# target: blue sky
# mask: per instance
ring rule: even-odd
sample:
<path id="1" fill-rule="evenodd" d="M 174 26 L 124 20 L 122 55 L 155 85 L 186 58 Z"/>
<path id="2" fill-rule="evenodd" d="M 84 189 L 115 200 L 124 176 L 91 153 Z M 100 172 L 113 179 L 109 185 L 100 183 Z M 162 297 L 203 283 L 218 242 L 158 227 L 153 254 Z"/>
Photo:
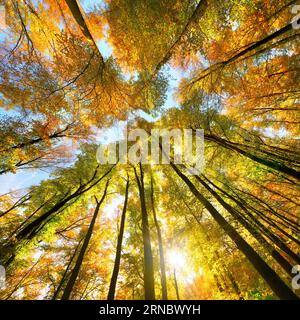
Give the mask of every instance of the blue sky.
<path id="1" fill-rule="evenodd" d="M 11 173 L 5 174 L 0 176 L 0 195 L 11 191 L 26 188 L 32 185 L 37 185 L 40 181 L 49 177 L 49 173 L 38 169 L 25 169 L 23 170 L 18 170 L 16 174 Z M 181 79 L 187 75 L 180 71 L 169 66 L 163 68 L 168 75 L 169 85 L 167 92 L 167 98 L 163 107 L 164 110 L 174 107 L 178 107 L 178 103 L 174 99 L 174 95 Z M 126 123 L 122 122 L 117 122 L 112 128 L 105 130 L 104 134 L 107 138 L 107 141 L 100 137 L 100 132 L 104 133 L 99 130 L 97 135 L 99 139 L 98 141 L 102 143 L 106 141 L 107 142 L 118 140 L 122 137 L 121 133 Z M 98 47 L 104 58 L 109 58 L 113 53 L 112 47 L 103 39 L 97 43 Z M 103 5 L 104 1 L 98 0 L 80 0 L 81 4 L 84 11 L 87 12 L 92 9 L 95 5 L 99 6 Z M 283 136 L 287 133 L 279 129 L 276 133 L 271 129 L 265 129 L 264 134 L 271 136 Z M 148 121 L 154 121 L 153 116 L 143 111 L 137 111 L 133 115 L 145 118 Z M 13 116 L 18 114 L 17 110 L 6 110 L 0 107 L 0 116 L 11 115 Z M 6 33 L 0 32 L 0 46 L 3 41 Z M 3 23 L 0 24 L 0 28 L 3 27 Z M 202 59 L 203 64 L 205 65 L 205 60 Z"/>
<path id="2" fill-rule="evenodd" d="M 0 195 L 2 195 L 12 191 L 22 190 L 27 188 L 33 185 L 38 185 L 41 180 L 46 179 L 49 177 L 49 173 L 39 170 L 32 170 L 26 169 L 24 170 L 19 170 L 16 174 L 10 173 L 4 174 L 0 176 Z"/>
<path id="3" fill-rule="evenodd" d="M 38 185 L 40 181 L 49 178 L 50 173 L 37 169 L 22 169 L 17 171 L 15 174 L 11 173 L 4 174 L 0 176 L 0 195 L 16 190 L 27 188 L 33 185 Z M 168 67 L 167 69 L 169 82 L 169 87 L 167 93 L 167 98 L 163 107 L 163 109 L 167 109 L 178 105 L 177 104 L 173 97 L 176 88 L 183 74 L 172 68 Z M 112 128 L 105 130 L 104 134 L 107 138 L 107 142 L 119 140 L 122 136 L 121 131 L 127 123 L 121 122 L 117 122 Z M 113 53 L 112 49 L 105 39 L 97 42 L 97 44 L 99 49 L 104 58 L 110 57 Z M 95 5 L 99 5 L 103 4 L 103 1 L 82 0 L 81 4 L 85 12 L 88 11 Z M 133 115 L 145 118 L 148 121 L 154 121 L 153 116 L 143 111 L 137 111 Z M 14 116 L 20 114 L 15 110 L 6 110 L 0 107 L 0 117 L 6 115 Z M 0 38 L 0 44 L 4 39 L 4 33 Z M 104 139 L 99 137 L 99 142 L 103 143 Z"/>

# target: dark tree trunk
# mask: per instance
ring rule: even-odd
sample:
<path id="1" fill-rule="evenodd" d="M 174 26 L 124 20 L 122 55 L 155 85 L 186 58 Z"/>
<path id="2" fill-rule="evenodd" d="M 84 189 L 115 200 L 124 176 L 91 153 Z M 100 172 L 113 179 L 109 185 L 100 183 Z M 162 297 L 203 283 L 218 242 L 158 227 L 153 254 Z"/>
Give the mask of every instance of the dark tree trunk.
<path id="1" fill-rule="evenodd" d="M 100 59 L 102 64 L 104 65 L 104 60 L 92 35 L 89 29 L 81 12 L 80 7 L 78 4 L 77 0 L 66 0 L 66 4 L 67 4 L 73 16 L 87 40 L 91 43 L 96 51 L 97 54 Z"/>
<path id="2" fill-rule="evenodd" d="M 265 248 L 271 255 L 281 266 L 285 270 L 289 277 L 291 277 L 291 273 L 292 265 L 272 246 L 263 238 L 259 230 L 264 234 L 277 246 L 284 252 L 287 254 L 298 263 L 300 263 L 300 257 L 298 256 L 292 251 L 278 238 L 274 235 L 270 233 L 268 229 L 253 217 L 248 210 L 233 197 L 229 195 L 224 191 L 229 197 L 239 205 L 252 220 L 256 223 L 258 230 L 253 226 L 238 213 L 232 206 L 227 203 L 211 188 L 201 178 L 196 176 L 196 178 L 216 199 L 236 220 L 243 225 L 258 242 L 262 244 Z"/>
<path id="3" fill-rule="evenodd" d="M 158 221 L 157 219 L 155 206 L 154 195 L 154 188 L 153 177 L 151 173 L 151 201 L 153 213 L 154 222 L 156 227 L 157 232 L 159 249 L 160 261 L 161 280 L 162 290 L 162 297 L 163 301 L 168 299 L 167 286 L 166 273 L 165 262 L 163 244 L 160 226 Z"/>
<path id="4" fill-rule="evenodd" d="M 0 217 L 1 217 L 7 214 L 18 207 L 19 207 L 30 199 L 31 197 L 30 193 L 27 193 L 27 194 L 23 196 L 13 204 L 10 208 L 5 211 L 1 212 L 0 210 Z"/>
<path id="5" fill-rule="evenodd" d="M 156 77 L 157 74 L 163 65 L 165 65 L 172 56 L 177 48 L 179 46 L 182 44 L 182 40 L 188 33 L 191 27 L 195 21 L 203 16 L 208 7 L 208 1 L 206 0 L 201 0 L 197 5 L 194 11 L 190 17 L 187 21 L 181 32 L 175 41 L 168 50 L 162 59 L 157 64 L 151 77 L 152 79 Z"/>
<path id="6" fill-rule="evenodd" d="M 120 267 L 121 254 L 123 237 L 125 225 L 126 212 L 127 208 L 128 197 L 129 185 L 129 178 L 126 179 L 128 179 L 126 184 L 125 197 L 122 214 L 121 219 L 120 228 L 117 242 L 117 246 L 115 260 L 114 267 L 110 283 L 109 291 L 108 293 L 107 300 L 114 300 L 117 281 L 118 276 Z"/>
<path id="7" fill-rule="evenodd" d="M 232 240 L 248 259 L 249 261 L 270 287 L 274 292 L 280 299 L 289 300 L 300 300 L 297 296 L 281 279 L 276 273 L 257 253 L 240 235 L 223 217 L 205 197 L 199 192 L 191 181 L 171 162 L 171 166 L 180 178 L 184 181 L 191 191 L 195 196 L 204 206 L 219 225 Z"/>
<path id="8" fill-rule="evenodd" d="M 142 229 L 144 252 L 144 280 L 145 300 L 155 300 L 154 277 L 153 259 L 152 252 L 150 234 L 147 209 L 146 204 L 144 185 L 144 175 L 141 163 L 140 166 L 140 179 L 135 167 L 134 170 L 137 182 L 139 193 L 141 206 L 142 224 Z"/>
<path id="9" fill-rule="evenodd" d="M 233 143 L 230 141 L 221 138 L 214 135 L 206 135 L 205 133 L 204 138 L 209 141 L 212 141 L 225 148 L 231 150 L 235 151 L 240 154 L 258 163 L 268 167 L 278 172 L 280 172 L 286 175 L 290 176 L 299 180 L 300 178 L 300 172 L 283 164 L 278 161 L 276 161 L 264 158 L 253 153 L 249 151 L 246 151 L 237 146 Z"/>
<path id="10" fill-rule="evenodd" d="M 228 59 L 220 62 L 218 62 L 206 69 L 200 72 L 200 74 L 191 80 L 190 86 L 204 79 L 213 73 L 241 59 L 245 59 L 249 54 L 253 54 L 258 49 L 260 53 L 265 51 L 265 45 L 271 43 L 275 39 L 280 37 L 285 34 L 287 34 L 293 30 L 292 22 L 271 34 L 260 40 L 259 40 L 252 44 L 250 44 L 243 50 L 242 50 Z M 296 34 L 295 37 L 300 36 Z M 285 39 L 281 40 L 284 41 Z"/>
<path id="11" fill-rule="evenodd" d="M 78 243 L 78 244 L 75 249 L 68 263 L 67 267 L 64 272 L 60 282 L 53 295 L 52 300 L 56 300 L 65 282 L 71 266 L 73 262 L 80 247 L 80 245 L 82 241 L 82 238 Z"/>
<path id="12" fill-rule="evenodd" d="M 176 269 L 174 267 L 173 273 L 174 281 L 174 285 L 175 287 L 177 300 L 180 300 L 179 290 L 178 285 L 176 273 Z"/>
<path id="13" fill-rule="evenodd" d="M 75 283 L 79 273 L 84 257 L 86 251 L 93 232 L 94 227 L 96 220 L 97 219 L 100 207 L 106 197 L 109 181 L 108 179 L 106 184 L 104 192 L 99 202 L 96 198 L 96 202 L 97 204 L 96 206 L 93 217 L 86 235 L 82 246 L 74 267 L 71 274 L 63 293 L 61 300 L 69 300 L 70 297 Z"/>
<path id="14" fill-rule="evenodd" d="M 30 219 L 40 210 L 56 196 L 56 193 L 55 195 L 51 197 L 47 200 L 44 202 L 37 208 L 22 222 L 11 234 L 11 236 L 14 236 L 22 227 L 28 223 L 29 223 Z"/>
<path id="15" fill-rule="evenodd" d="M 0 253 L 0 262 L 7 267 L 14 259 L 16 246 L 20 243 L 19 242 L 25 239 L 32 239 L 43 226 L 48 222 L 49 222 L 48 218 L 55 214 L 60 212 L 64 210 L 66 203 L 68 206 L 71 202 L 71 200 L 76 198 L 91 189 L 96 185 L 106 176 L 110 173 L 114 166 L 112 166 L 107 172 L 95 181 L 97 173 L 97 169 L 96 169 L 92 178 L 88 182 L 81 186 L 74 192 L 70 195 L 65 195 L 64 198 L 47 211 L 33 221 L 31 222 L 22 229 L 19 231 L 17 231 L 16 236 L 17 241 L 12 241 L 8 242 L 5 246 L 1 248 L 1 251 L 6 251 L 5 255 Z"/>
<path id="16" fill-rule="evenodd" d="M 42 223 L 48 219 L 52 214 L 58 211 L 64 207 L 68 202 L 75 198 L 76 198 L 89 190 L 101 181 L 105 176 L 109 174 L 113 167 L 111 167 L 107 172 L 89 186 L 87 185 L 90 183 L 94 180 L 97 172 L 97 170 L 96 170 L 94 175 L 91 180 L 89 180 L 85 185 L 81 186 L 74 192 L 70 195 L 64 198 L 50 209 L 39 217 L 30 223 L 23 229 L 19 232 L 18 232 L 17 236 L 16 236 L 18 240 L 27 239 L 31 239 L 36 234 L 35 231 L 40 227 Z"/>

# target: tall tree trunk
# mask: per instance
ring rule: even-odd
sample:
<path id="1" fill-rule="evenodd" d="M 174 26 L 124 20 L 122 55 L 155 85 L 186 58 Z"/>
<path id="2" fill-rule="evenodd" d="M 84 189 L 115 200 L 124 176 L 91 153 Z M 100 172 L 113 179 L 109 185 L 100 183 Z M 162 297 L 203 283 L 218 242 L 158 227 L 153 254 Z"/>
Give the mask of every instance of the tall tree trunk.
<path id="1" fill-rule="evenodd" d="M 53 139 L 57 139 L 61 138 L 66 137 L 68 133 L 65 132 L 70 128 L 71 125 L 69 123 L 64 129 L 58 130 L 55 132 L 44 137 L 33 138 L 30 140 L 16 144 L 5 149 L 0 150 L 0 154 L 3 153 L 13 150 L 17 149 L 21 149 L 25 147 L 31 146 L 37 144 L 41 142 L 47 141 Z"/>
<path id="2" fill-rule="evenodd" d="M 160 261 L 161 280 L 162 290 L 162 299 L 164 300 L 168 300 L 167 287 L 166 273 L 165 262 L 163 244 L 160 226 L 158 221 L 157 218 L 155 206 L 154 195 L 154 179 L 151 172 L 151 200 L 153 215 L 154 221 L 156 228 L 157 232 L 159 249 Z"/>
<path id="3" fill-rule="evenodd" d="M 54 213 L 58 211 L 63 208 L 65 204 L 66 204 L 73 199 L 81 195 L 89 190 L 97 184 L 106 176 L 110 173 L 113 167 L 113 165 L 107 172 L 89 186 L 87 185 L 90 183 L 95 179 L 97 173 L 96 169 L 95 173 L 92 178 L 87 183 L 82 186 L 81 186 L 74 192 L 70 195 L 66 197 L 62 198 L 64 199 L 53 206 L 53 207 L 36 219 L 30 223 L 23 229 L 19 232 L 18 233 L 16 237 L 18 240 L 25 239 L 31 239 L 34 235 L 35 237 L 35 231 L 39 228 L 42 223 Z"/>
<path id="4" fill-rule="evenodd" d="M 278 161 L 276 161 L 264 158 L 253 153 L 249 151 L 246 151 L 237 146 L 233 143 L 230 141 L 221 138 L 214 135 L 206 135 L 205 133 L 204 138 L 209 141 L 212 141 L 225 148 L 231 150 L 235 151 L 240 154 L 258 163 L 268 167 L 276 171 L 300 180 L 300 172 L 283 164 Z"/>
<path id="5" fill-rule="evenodd" d="M 80 245 L 83 239 L 81 239 L 78 243 L 68 263 L 67 267 L 64 272 L 59 284 L 55 291 L 53 295 L 52 300 L 56 300 L 65 282 L 71 266 L 73 262 L 80 247 Z"/>
<path id="6" fill-rule="evenodd" d="M 153 260 L 151 244 L 148 216 L 146 205 L 145 193 L 144 186 L 144 175 L 141 163 L 139 164 L 140 172 L 140 179 L 139 177 L 136 168 L 134 168 L 135 175 L 138 187 L 140 199 L 141 206 L 142 224 L 142 229 L 144 252 L 144 280 L 145 300 L 155 300 L 154 276 Z"/>
<path id="7" fill-rule="evenodd" d="M 236 191 L 240 192 L 251 198 L 251 202 L 258 204 L 265 210 L 267 208 L 268 212 L 275 216 L 280 220 L 281 220 L 280 223 L 284 224 L 290 229 L 294 230 L 296 234 L 297 233 L 300 233 L 300 227 L 298 222 L 292 219 L 298 218 L 296 216 L 285 210 L 282 211 L 287 215 L 284 215 L 280 213 L 275 210 L 266 202 L 262 198 L 248 192 L 235 188 L 230 187 L 229 185 L 223 182 L 223 184 L 233 192 L 238 201 L 246 206 L 249 206 L 254 211 L 254 207 L 248 204 L 248 202 L 241 198 Z M 300 205 L 292 199 L 286 197 L 282 197 L 284 198 L 290 202 L 295 204 L 296 206 Z M 224 193 L 224 191 L 211 182 L 209 181 L 212 185 L 223 193 Z M 264 187 L 259 184 L 258 184 L 260 188 L 262 188 L 265 190 L 269 191 L 270 190 Z M 288 215 L 289 217 L 285 216 Z"/>
<path id="8" fill-rule="evenodd" d="M 265 45 L 271 43 L 275 39 L 280 37 L 293 31 L 293 27 L 292 22 L 271 34 L 262 39 L 250 44 L 244 49 L 239 52 L 228 59 L 214 64 L 202 71 L 195 77 L 190 81 L 189 86 L 193 85 L 198 82 L 204 79 L 213 73 L 239 60 L 242 60 L 252 55 L 255 51 L 261 53 L 270 48 L 270 46 L 266 48 Z M 288 41 L 290 37 L 277 42 L 281 43 L 285 41 Z M 294 37 L 300 36 L 299 34 L 295 34 Z"/>
<path id="9" fill-rule="evenodd" d="M 22 168 L 22 167 L 26 168 L 25 166 L 39 161 L 39 160 L 43 159 L 44 155 L 40 155 L 32 159 L 28 160 L 27 160 L 24 162 L 20 161 L 14 164 L 14 167 L 18 168 Z M 10 167 L 9 169 L 6 165 L 1 165 L 0 175 L 3 174 L 7 173 L 12 171 Z"/>
<path id="10" fill-rule="evenodd" d="M 293 300 L 300 300 L 297 296 L 281 279 L 276 273 L 257 253 L 240 235 L 223 217 L 205 197 L 199 192 L 191 181 L 171 162 L 170 164 L 179 177 L 184 181 L 191 191 L 195 196 L 204 206 L 219 225 L 232 240 L 248 259 L 249 261 L 270 287 L 274 292 L 280 299 Z"/>
<path id="11" fill-rule="evenodd" d="M 174 267 L 173 273 L 174 281 L 174 285 L 175 287 L 177 300 L 180 300 L 179 290 L 178 285 L 176 273 L 176 269 Z"/>
<path id="12" fill-rule="evenodd" d="M 118 236 L 116 253 L 114 267 L 110 283 L 109 291 L 108 293 L 107 300 L 114 300 L 117 281 L 118 276 L 120 267 L 121 254 L 123 237 L 125 225 L 126 212 L 127 208 L 128 197 L 129 185 L 129 177 L 127 177 L 127 180 L 125 194 L 125 198 L 123 208 L 120 225 L 120 228 Z"/>
<path id="13" fill-rule="evenodd" d="M 49 199 L 45 201 L 30 214 L 16 229 L 13 230 L 10 236 L 11 237 L 18 233 L 17 232 L 23 228 L 23 226 L 27 224 L 33 216 L 37 214 L 38 210 L 39 211 L 48 203 L 58 194 L 56 192 L 54 195 L 49 198 Z"/>
<path id="14" fill-rule="evenodd" d="M 236 220 L 244 226 L 255 239 L 264 246 L 264 247 L 271 255 L 281 266 L 285 270 L 289 277 L 291 277 L 291 271 L 292 265 L 272 246 L 262 237 L 261 232 L 267 236 L 270 240 L 284 252 L 287 254 L 298 263 L 300 263 L 300 257 L 292 251 L 280 239 L 274 235 L 270 233 L 268 229 L 253 217 L 247 209 L 241 204 L 239 205 L 251 219 L 256 223 L 258 230 L 251 224 L 240 215 L 232 206 L 227 203 L 207 184 L 199 177 L 197 175 L 196 178 L 216 199 Z M 229 197 L 238 204 L 240 203 L 232 197 Z"/>
<path id="15" fill-rule="evenodd" d="M 31 197 L 30 193 L 27 193 L 27 194 L 23 196 L 14 203 L 10 208 L 5 211 L 0 211 L 0 217 L 1 217 L 7 214 L 18 207 L 19 207 L 29 200 L 32 196 Z"/>
<path id="16" fill-rule="evenodd" d="M 172 56 L 176 50 L 182 43 L 182 41 L 187 35 L 190 31 L 191 27 L 197 20 L 198 19 L 202 17 L 206 11 L 208 7 L 208 0 L 200 0 L 191 16 L 190 17 L 187 21 L 185 25 L 177 38 L 172 44 L 171 46 L 160 61 L 158 63 L 155 68 L 153 73 L 152 74 L 151 78 L 154 79 L 159 71 L 163 65 L 165 65 Z"/>
<path id="17" fill-rule="evenodd" d="M 90 241 L 96 220 L 97 219 L 100 207 L 104 200 L 107 194 L 108 184 L 109 186 L 109 181 L 108 179 L 106 184 L 104 192 L 99 202 L 95 196 L 97 205 L 95 209 L 94 214 L 89 227 L 79 254 L 69 279 L 62 295 L 61 300 L 67 300 L 69 299 L 80 270 L 84 257 L 86 251 Z"/>
<path id="18" fill-rule="evenodd" d="M 80 28 L 82 32 L 86 38 L 92 45 L 95 50 L 97 55 L 100 59 L 102 64 L 104 65 L 104 60 L 102 55 L 85 21 L 85 19 L 81 11 L 80 5 L 79 5 L 77 0 L 65 0 L 67 5 L 69 8 L 73 16 Z"/>

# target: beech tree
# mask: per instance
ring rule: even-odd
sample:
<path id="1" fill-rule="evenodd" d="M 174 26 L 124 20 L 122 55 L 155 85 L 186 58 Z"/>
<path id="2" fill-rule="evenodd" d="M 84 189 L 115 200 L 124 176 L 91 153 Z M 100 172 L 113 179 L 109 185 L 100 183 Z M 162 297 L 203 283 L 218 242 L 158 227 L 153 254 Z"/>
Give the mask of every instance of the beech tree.
<path id="1" fill-rule="evenodd" d="M 299 179 L 300 175 L 299 129 L 299 29 L 293 28 L 292 8 L 298 1 L 230 0 L 157 1 L 107 0 L 103 1 L 5 0 L 5 23 L 1 21 L 0 54 L 0 263 L 6 270 L 6 288 L 0 291 L 0 298 L 9 300 L 26 299 L 78 300 L 177 299 L 237 299 L 252 300 L 299 299 L 299 291 L 292 289 L 292 267 L 300 263 Z M 146 153 L 147 162 L 126 163 L 117 156 L 115 163 L 100 163 L 97 158 L 97 147 L 128 140 L 128 149 L 135 144 L 137 160 L 141 155 L 141 147 L 153 142 L 150 134 L 144 145 L 139 139 L 132 142 L 127 133 L 137 128 L 149 133 L 153 129 L 190 129 L 195 137 L 198 128 L 204 130 L 204 169 L 196 175 L 187 175 L 191 163 L 184 158 L 179 165 L 174 157 L 180 147 L 172 138 L 168 164 L 156 163 Z M 189 146 L 196 151 L 194 138 Z"/>

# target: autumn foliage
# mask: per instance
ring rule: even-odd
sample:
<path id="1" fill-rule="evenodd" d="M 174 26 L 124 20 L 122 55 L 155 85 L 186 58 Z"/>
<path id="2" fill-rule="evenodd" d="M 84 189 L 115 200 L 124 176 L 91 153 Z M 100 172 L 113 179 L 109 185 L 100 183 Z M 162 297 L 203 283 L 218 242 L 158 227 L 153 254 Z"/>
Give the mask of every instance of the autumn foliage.
<path id="1" fill-rule="evenodd" d="M 0 176 L 2 186 L 0 200 L 0 264 L 6 267 L 7 279 L 6 288 L 0 288 L 0 299 L 87 299 L 299 299 L 300 291 L 291 289 L 292 267 L 300 264 L 300 195 L 299 191 L 300 171 L 299 127 L 300 31 L 292 26 L 291 8 L 297 1 L 235 0 L 171 0 L 107 0 L 101 1 L 5 0 L 5 21 L 1 21 L 0 52 Z M 97 146 L 103 137 L 103 129 L 115 130 L 126 123 L 129 128 L 158 129 L 204 129 L 205 154 L 205 170 L 198 176 L 186 176 L 184 164 L 155 165 L 129 164 L 100 165 L 96 159 Z M 25 174 L 32 175 L 30 184 L 22 180 Z M 18 187 L 8 184 L 11 179 L 18 182 Z"/>

